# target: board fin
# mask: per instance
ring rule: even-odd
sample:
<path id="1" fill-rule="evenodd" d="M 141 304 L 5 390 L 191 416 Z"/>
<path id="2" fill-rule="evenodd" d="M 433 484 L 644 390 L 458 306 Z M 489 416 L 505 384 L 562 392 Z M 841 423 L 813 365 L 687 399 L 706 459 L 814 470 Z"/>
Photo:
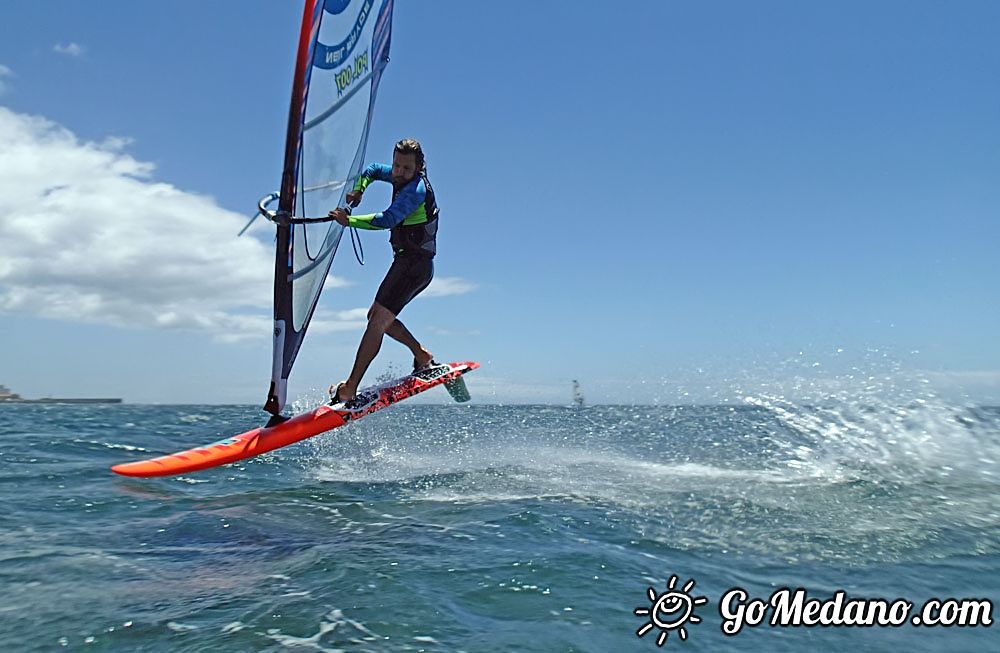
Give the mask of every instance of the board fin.
<path id="1" fill-rule="evenodd" d="M 276 414 L 271 416 L 271 417 L 265 425 L 265 428 L 270 428 L 278 425 L 290 419 L 290 417 L 285 416 L 281 414 Z"/>
<path id="2" fill-rule="evenodd" d="M 456 402 L 462 403 L 470 401 L 471 396 L 464 379 L 461 375 L 452 380 L 444 383 L 444 387 Z"/>

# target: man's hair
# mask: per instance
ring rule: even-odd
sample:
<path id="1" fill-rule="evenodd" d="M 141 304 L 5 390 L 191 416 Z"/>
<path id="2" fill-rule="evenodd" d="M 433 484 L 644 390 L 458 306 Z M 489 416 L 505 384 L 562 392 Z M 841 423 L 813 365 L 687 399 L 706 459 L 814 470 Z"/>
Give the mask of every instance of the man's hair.
<path id="1" fill-rule="evenodd" d="M 411 154 L 415 155 L 418 171 L 425 172 L 426 169 L 424 155 L 420 143 L 414 139 L 406 138 L 397 142 L 393 151 L 404 155 Z"/>

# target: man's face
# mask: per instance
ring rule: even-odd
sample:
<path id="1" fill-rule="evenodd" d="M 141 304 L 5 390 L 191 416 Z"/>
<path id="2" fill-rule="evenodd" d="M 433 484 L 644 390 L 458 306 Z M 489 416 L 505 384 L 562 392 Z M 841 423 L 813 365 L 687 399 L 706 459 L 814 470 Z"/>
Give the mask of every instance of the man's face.
<path id="1" fill-rule="evenodd" d="M 394 151 L 393 155 L 392 172 L 393 184 L 404 184 L 413 180 L 418 172 L 416 155 L 412 153 L 404 154 Z"/>

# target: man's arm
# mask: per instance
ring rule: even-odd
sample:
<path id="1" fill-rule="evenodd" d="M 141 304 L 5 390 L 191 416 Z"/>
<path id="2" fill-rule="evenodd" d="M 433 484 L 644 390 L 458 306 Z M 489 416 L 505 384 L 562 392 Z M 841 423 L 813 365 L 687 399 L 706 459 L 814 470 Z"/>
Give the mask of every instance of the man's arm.
<path id="1" fill-rule="evenodd" d="M 418 178 L 402 189 L 388 209 L 383 212 L 368 215 L 350 216 L 348 220 L 350 226 L 363 229 L 390 229 L 401 223 L 425 201 L 426 189 L 422 179 Z"/>
<path id="2" fill-rule="evenodd" d="M 368 186 L 373 181 L 384 181 L 392 183 L 392 167 L 385 164 L 377 163 L 371 163 L 360 175 L 354 184 L 353 191 L 363 193 Z"/>
<path id="3" fill-rule="evenodd" d="M 392 183 L 391 166 L 378 163 L 370 163 L 359 176 L 354 185 L 352 190 L 347 193 L 345 198 L 349 206 L 356 207 L 360 203 L 365 189 L 374 181 L 386 181 Z M 345 210 L 338 208 L 329 212 L 329 217 L 333 218 L 343 226 L 351 226 L 364 229 L 378 229 L 379 227 L 367 224 L 379 214 L 363 215 L 357 216 L 354 225 L 349 222 L 348 215 Z"/>

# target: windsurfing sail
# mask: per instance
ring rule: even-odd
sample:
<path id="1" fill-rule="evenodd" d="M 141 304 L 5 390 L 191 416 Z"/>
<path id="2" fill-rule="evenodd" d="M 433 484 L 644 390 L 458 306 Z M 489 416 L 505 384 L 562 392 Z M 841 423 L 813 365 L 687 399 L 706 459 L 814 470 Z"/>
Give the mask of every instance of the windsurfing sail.
<path id="1" fill-rule="evenodd" d="M 274 316 L 272 378 L 264 409 L 277 416 L 285 406 L 288 378 L 317 304 L 345 228 L 325 218 L 306 218 L 310 215 L 325 215 L 333 208 L 344 205 L 345 195 L 352 187 L 364 163 L 365 152 L 379 83 L 389 55 L 393 0 L 306 0 L 295 66 L 280 190 L 260 200 L 259 211 L 277 223 L 274 289 Z M 267 211 L 267 205 L 277 199 L 277 211 Z"/>

